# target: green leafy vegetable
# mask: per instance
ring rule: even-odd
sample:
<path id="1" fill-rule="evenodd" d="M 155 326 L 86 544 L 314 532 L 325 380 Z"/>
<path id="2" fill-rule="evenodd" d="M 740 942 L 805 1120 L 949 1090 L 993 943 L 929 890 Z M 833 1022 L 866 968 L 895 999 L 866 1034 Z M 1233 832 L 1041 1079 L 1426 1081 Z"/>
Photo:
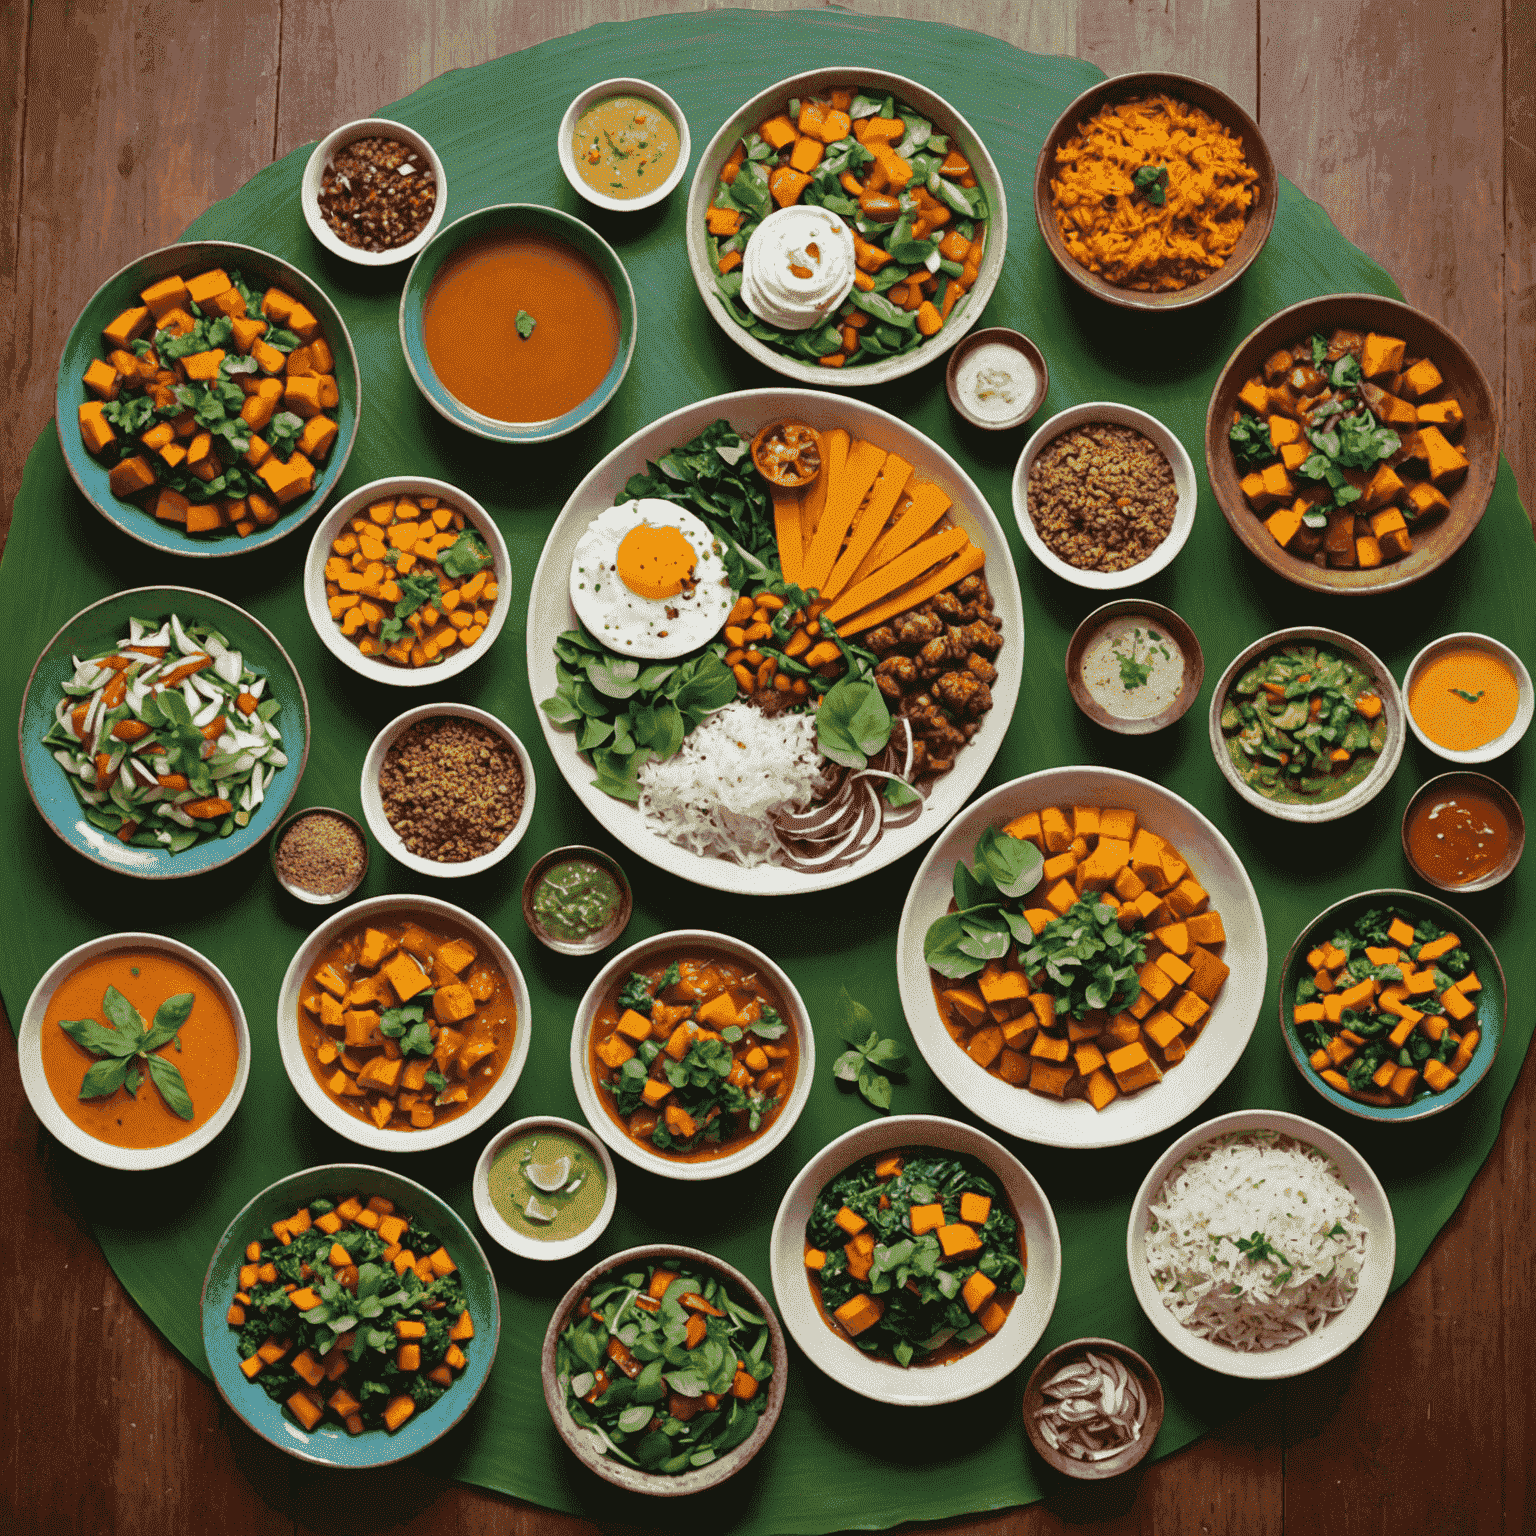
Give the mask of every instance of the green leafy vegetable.
<path id="1" fill-rule="evenodd" d="M 822 755 L 846 767 L 860 769 L 888 744 L 892 727 L 891 717 L 884 699 L 872 676 L 856 674 L 850 671 L 837 681 L 824 695 L 816 717 L 817 743 Z"/>
<path id="2" fill-rule="evenodd" d="M 1166 166 L 1147 164 L 1139 168 L 1134 174 L 1132 180 L 1135 191 L 1147 201 L 1155 206 L 1161 207 L 1165 205 L 1168 185 L 1168 171 Z"/>
<path id="3" fill-rule="evenodd" d="M 1476 704 L 1483 697 L 1486 690 L 1480 690 L 1475 694 L 1463 689 L 1453 687 L 1449 691 L 1467 702 Z"/>
<path id="4" fill-rule="evenodd" d="M 1034 844 L 989 827 L 983 830 L 974 847 L 972 867 L 957 862 L 953 877 L 955 910 L 932 922 L 924 938 L 925 963 L 945 977 L 959 978 L 980 972 L 989 959 L 1001 959 L 1014 941 L 1029 942 L 1034 932 L 1022 914 L 1022 898 L 1037 886 L 1043 875 L 1044 859 Z"/>
<path id="5" fill-rule="evenodd" d="M 493 564 L 493 555 L 479 535 L 467 527 L 460 532 L 454 542 L 438 557 L 438 563 L 446 574 L 456 580 L 468 577 Z"/>
<path id="6" fill-rule="evenodd" d="M 520 337 L 525 340 L 531 337 L 537 323 L 535 318 L 525 310 L 519 309 L 515 317 L 515 327 Z"/>
<path id="7" fill-rule="evenodd" d="M 893 1090 L 887 1073 L 904 1074 L 910 1059 L 895 1040 L 882 1037 L 869 1010 L 849 994 L 846 988 L 841 987 L 837 1007 L 837 1025 L 844 1040 L 851 1048 L 838 1057 L 834 1065 L 834 1075 L 840 1081 L 854 1083 L 865 1100 L 878 1109 L 889 1111 Z"/>
<path id="8" fill-rule="evenodd" d="M 1141 990 L 1138 969 L 1146 958 L 1145 938 L 1138 929 L 1121 930 L 1114 908 L 1104 902 L 1078 899 L 1063 915 L 1046 925 L 1019 957 L 1021 967 L 1031 975 L 1043 970 L 1055 985 L 1055 1014 L 1080 1020 L 1090 1011 L 1122 1012 L 1136 1002 Z"/>
<path id="9" fill-rule="evenodd" d="M 1229 440 L 1239 467 L 1248 470 L 1259 469 L 1275 461 L 1278 455 L 1272 444 L 1269 431 L 1264 421 L 1256 416 L 1244 414 L 1229 429 Z"/>
<path id="10" fill-rule="evenodd" d="M 113 986 L 107 986 L 102 1007 L 110 1028 L 93 1019 L 63 1020 L 60 1027 L 87 1052 L 100 1058 L 86 1073 L 78 1096 L 83 1100 L 108 1097 L 122 1086 L 135 1096 L 142 1081 L 142 1061 L 167 1108 L 184 1121 L 193 1119 L 194 1108 L 181 1074 L 175 1064 L 154 1053 L 173 1041 L 180 1050 L 179 1032 L 189 1016 L 194 1002 L 194 993 L 175 994 L 159 1005 L 152 1024 L 147 1026 L 135 1007 Z"/>

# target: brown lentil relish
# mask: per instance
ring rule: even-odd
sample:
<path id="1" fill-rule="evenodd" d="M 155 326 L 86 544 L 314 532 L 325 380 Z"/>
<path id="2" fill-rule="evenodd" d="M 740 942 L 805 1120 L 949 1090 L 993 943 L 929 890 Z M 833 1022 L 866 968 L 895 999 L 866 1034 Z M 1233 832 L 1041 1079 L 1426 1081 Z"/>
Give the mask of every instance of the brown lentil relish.
<path id="1" fill-rule="evenodd" d="M 492 852 L 512 832 L 523 810 L 524 780 L 517 754 L 502 737 L 477 721 L 446 714 L 416 722 L 387 751 L 380 774 L 380 790 L 384 814 L 411 854 L 438 862 L 464 862 Z"/>
<path id="2" fill-rule="evenodd" d="M 353 889 L 361 879 L 365 868 L 365 847 L 357 831 L 343 818 L 327 811 L 315 811 L 295 819 L 278 845 L 275 862 L 278 877 L 286 884 L 320 896 L 340 895 Z"/>
<path id="3" fill-rule="evenodd" d="M 392 138 L 366 137 L 339 149 L 325 168 L 318 200 L 325 221 L 341 241 L 364 252 L 376 253 L 396 248 L 415 238 L 428 224 L 436 204 L 437 190 L 432 167 L 415 148 Z"/>

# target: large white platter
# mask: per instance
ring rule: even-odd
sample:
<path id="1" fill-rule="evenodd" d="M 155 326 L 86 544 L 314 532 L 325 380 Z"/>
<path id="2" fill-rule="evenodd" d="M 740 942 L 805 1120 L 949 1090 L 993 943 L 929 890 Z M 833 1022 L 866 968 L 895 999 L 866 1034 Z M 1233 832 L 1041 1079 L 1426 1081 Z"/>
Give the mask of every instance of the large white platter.
<path id="1" fill-rule="evenodd" d="M 899 989 L 905 1014 L 918 1048 L 939 1079 L 967 1108 L 1003 1131 L 1032 1142 L 1062 1147 L 1097 1148 L 1126 1144 L 1167 1129 L 1201 1106 L 1235 1067 L 1253 1031 L 1264 998 L 1268 960 L 1264 922 L 1255 890 L 1231 845 L 1205 816 L 1173 792 L 1136 775 L 1104 767 L 1074 766 L 1046 770 L 1011 781 L 982 797 L 951 825 L 925 858 L 908 892 L 898 932 Z M 1117 1097 L 1100 1113 L 1084 1100 L 1059 1101 L 1013 1086 L 988 1073 L 955 1044 L 941 1018 L 922 951 L 928 926 L 949 909 L 955 862 L 971 862 L 975 841 L 985 827 L 1002 825 L 1029 810 L 1073 804 L 1132 808 L 1141 822 L 1172 841 L 1222 917 L 1228 940 L 1222 955 L 1231 972 L 1200 1035 L 1185 1059 L 1158 1083 L 1133 1095 Z"/>
<path id="2" fill-rule="evenodd" d="M 629 849 L 663 869 L 704 887 L 769 895 L 792 895 L 833 888 L 878 870 L 920 846 L 958 812 L 992 764 L 1012 717 L 1020 685 L 1024 644 L 1023 608 L 1017 578 L 1002 528 L 974 482 L 947 452 L 899 419 L 867 403 L 810 390 L 771 388 L 716 396 L 665 416 L 632 436 L 601 461 L 574 490 L 549 534 L 533 581 L 527 620 L 527 672 L 535 705 L 554 694 L 558 686 L 553 641 L 578 623 L 568 597 L 568 572 L 576 543 L 592 519 L 621 499 L 627 479 L 724 416 L 747 439 L 764 424 L 793 417 L 824 431 L 839 427 L 901 455 L 921 478 L 938 484 L 952 497 L 951 515 L 986 556 L 985 573 L 1004 640 L 992 693 L 994 703 L 977 735 L 957 754 L 955 768 L 937 781 L 920 818 L 884 835 L 862 861 L 830 872 L 801 873 L 775 865 L 757 865 L 746 879 L 739 865 L 679 848 L 646 827 L 637 809 L 594 788 L 591 765 L 576 751 L 574 733 L 555 727 L 540 709 L 540 723 L 550 751 L 565 780 L 600 824 Z"/>

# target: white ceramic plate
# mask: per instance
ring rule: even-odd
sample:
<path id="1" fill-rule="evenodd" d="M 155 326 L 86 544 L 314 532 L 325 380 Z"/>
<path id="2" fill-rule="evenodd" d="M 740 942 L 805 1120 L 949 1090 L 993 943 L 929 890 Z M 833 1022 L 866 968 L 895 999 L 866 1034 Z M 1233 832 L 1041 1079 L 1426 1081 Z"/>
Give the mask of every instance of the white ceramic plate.
<path id="1" fill-rule="evenodd" d="M 830 872 L 806 874 L 775 865 L 759 865 L 750 872 L 751 889 L 758 895 L 791 895 L 834 888 L 885 867 L 931 838 L 964 804 L 991 765 L 1012 718 L 1022 674 L 1024 614 L 1017 578 L 1002 528 L 975 483 L 947 452 L 899 419 L 862 401 L 805 390 L 773 388 L 718 396 L 681 409 L 642 429 L 604 458 L 575 489 L 552 528 L 533 579 L 527 622 L 527 670 L 534 703 L 552 697 L 558 685 L 553 641 L 577 623 L 568 595 L 568 572 L 577 541 L 593 519 L 622 498 L 627 479 L 724 416 L 747 439 L 766 423 L 793 418 L 824 431 L 838 426 L 902 455 L 921 478 L 937 483 L 952 496 L 951 515 L 986 556 L 985 575 L 1004 638 L 990 710 L 977 734 L 957 756 L 955 769 L 938 780 L 919 819 L 884 835 L 862 861 Z M 592 766 L 576 751 L 574 733 L 555 727 L 540 710 L 540 721 L 549 750 L 567 783 L 594 817 L 618 842 L 662 869 L 702 886 L 738 892 L 745 877 L 740 865 L 681 849 L 644 825 L 637 809 L 594 788 Z"/>
<path id="2" fill-rule="evenodd" d="M 1186 543 L 1195 521 L 1198 493 L 1192 461 L 1179 439 L 1158 418 L 1126 405 L 1107 401 L 1086 403 L 1063 410 L 1043 423 L 1029 439 L 1016 465 L 1012 486 L 1013 511 L 1026 546 L 1046 569 L 1076 585 L 1098 591 L 1119 590 L 1143 582 L 1169 566 Z M 1052 552 L 1038 533 L 1028 506 L 1028 476 L 1041 451 L 1065 432 L 1087 424 L 1100 422 L 1131 428 L 1150 440 L 1166 457 L 1173 471 L 1177 500 L 1173 523 L 1167 536 L 1148 557 L 1125 570 L 1100 572 L 1076 568 Z"/>
<path id="3" fill-rule="evenodd" d="M 1206 817 L 1176 794 L 1140 776 L 1105 767 L 1075 766 L 1045 770 L 1004 784 L 975 802 L 928 852 L 909 889 L 898 932 L 899 986 L 904 1012 L 920 1051 L 939 1079 L 966 1107 L 1001 1130 L 1028 1141 L 1061 1147 L 1097 1148 L 1126 1144 L 1167 1129 L 1198 1108 L 1234 1069 L 1254 1029 L 1264 997 L 1268 960 L 1263 917 L 1254 888 L 1231 845 Z M 941 1018 L 922 951 L 927 927 L 949 910 L 955 862 L 971 863 L 974 845 L 983 828 L 1002 825 L 1026 811 L 1072 804 L 1131 808 L 1141 823 L 1173 842 L 1221 915 L 1228 937 L 1222 956 L 1231 972 L 1199 1037 L 1184 1060 L 1155 1085 L 1129 1096 L 1118 1096 L 1100 1113 L 1084 1100 L 1060 1101 L 1011 1085 L 988 1073 L 955 1044 Z"/>
<path id="4" fill-rule="evenodd" d="M 799 1172 L 781 1202 L 769 1240 L 772 1284 L 784 1323 L 810 1360 L 837 1382 L 868 1398 L 902 1406 L 927 1406 L 964 1400 L 995 1384 L 1021 1364 L 1043 1335 L 1055 1307 L 1061 1274 L 1061 1243 L 1054 1215 L 1042 1188 L 1018 1159 L 990 1137 L 968 1125 L 938 1116 L 908 1115 L 867 1122 L 831 1142 Z M 806 1226 L 817 1198 L 830 1181 L 865 1157 L 889 1150 L 917 1147 L 968 1154 L 985 1164 L 1001 1183 L 1023 1229 L 1027 1280 L 999 1333 L 956 1360 L 930 1367 L 906 1367 L 872 1357 L 832 1329 L 821 1314 L 804 1268 Z"/>
<path id="5" fill-rule="evenodd" d="M 472 1176 L 472 1192 L 477 1216 L 488 1235 L 505 1249 L 523 1258 L 542 1261 L 557 1261 L 569 1258 L 591 1246 L 606 1229 L 616 1208 L 618 1183 L 616 1170 L 607 1150 L 588 1128 L 556 1116 L 535 1116 L 519 1120 L 494 1135 L 482 1151 Z M 589 1225 L 571 1236 L 560 1240 L 542 1240 L 525 1234 L 505 1219 L 492 1201 L 489 1182 L 491 1169 L 503 1149 L 527 1134 L 545 1130 L 573 1139 L 589 1149 L 601 1165 L 606 1181 L 606 1194 L 602 1207 Z"/>
<path id="6" fill-rule="evenodd" d="M 1127 1259 L 1133 1290 L 1150 1322 L 1164 1338 L 1190 1360 L 1222 1374 L 1256 1380 L 1275 1380 L 1303 1374 L 1336 1357 L 1361 1337 L 1381 1307 L 1390 1287 L 1395 1258 L 1395 1224 L 1385 1191 L 1369 1164 L 1350 1144 L 1321 1125 L 1299 1116 L 1273 1110 L 1249 1109 L 1208 1120 L 1175 1141 L 1149 1171 L 1134 1199 L 1127 1234 Z M 1279 1132 L 1317 1148 L 1333 1160 L 1355 1198 L 1369 1235 L 1357 1292 L 1347 1307 L 1313 1334 L 1293 1344 L 1265 1351 L 1243 1351 L 1200 1337 L 1182 1326 L 1165 1306 L 1150 1276 L 1145 1250 L 1151 1200 L 1178 1162 L 1218 1136 L 1260 1130 Z"/>
<path id="7" fill-rule="evenodd" d="M 377 1151 L 408 1153 L 438 1149 L 471 1133 L 493 1118 L 509 1098 L 526 1061 L 531 1037 L 531 1001 L 524 978 L 508 947 L 489 927 L 465 910 L 429 896 L 406 894 L 378 897 L 347 907 L 316 929 L 294 955 L 282 980 L 277 1009 L 277 1033 L 283 1064 L 297 1095 L 326 1126 L 352 1143 Z M 490 956 L 508 979 L 517 1012 L 511 1055 L 488 1092 L 464 1113 L 430 1129 L 383 1129 L 340 1108 L 316 1078 L 300 1038 L 297 1022 L 302 988 L 313 966 L 344 930 L 378 920 L 390 921 L 415 912 L 444 920 L 466 930 L 483 953 Z"/>
<path id="8" fill-rule="evenodd" d="M 378 733 L 364 758 L 360 784 L 360 799 L 369 831 L 389 855 L 414 872 L 442 878 L 457 878 L 480 873 L 505 859 L 519 843 L 529 827 L 535 799 L 535 780 L 532 759 L 516 734 L 496 716 L 475 706 L 445 702 L 423 705 L 399 715 Z M 379 779 L 387 752 L 406 730 L 420 721 L 442 716 L 462 718 L 478 723 L 502 738 L 514 752 L 523 776 L 523 803 L 519 818 L 505 838 L 488 852 L 461 862 L 436 861 L 411 852 L 384 812 Z"/>
<path id="9" fill-rule="evenodd" d="M 231 1120 L 245 1091 L 250 1068 L 251 1052 L 249 1029 L 240 1000 L 225 976 L 211 961 L 180 941 L 149 932 L 124 932 L 93 939 L 69 951 L 53 964 L 36 985 L 20 1019 L 17 1044 L 21 1081 L 31 1106 L 44 1126 L 70 1150 L 93 1162 L 118 1170 L 137 1171 L 166 1167 L 193 1155 L 211 1142 Z M 41 1034 L 50 1001 L 60 984 L 83 965 L 119 950 L 159 950 L 206 974 L 233 1023 L 239 1048 L 234 1083 L 219 1109 L 190 1135 L 164 1146 L 126 1149 L 100 1140 L 77 1127 L 64 1113 L 50 1088 L 42 1062 Z"/>
<path id="10" fill-rule="evenodd" d="M 815 1074 L 815 1037 L 804 1002 L 789 976 L 762 951 L 732 936 L 701 929 L 685 929 L 658 934 L 619 953 L 592 980 L 577 1009 L 571 1035 L 570 1061 L 573 1084 L 580 1107 L 597 1136 L 626 1161 L 664 1178 L 686 1182 L 713 1180 L 733 1174 L 760 1161 L 788 1136 L 809 1098 Z M 646 961 L 661 953 L 685 953 L 713 950 L 760 970 L 784 1003 L 786 1021 L 795 1032 L 799 1050 L 799 1062 L 790 1096 L 767 1129 L 733 1153 L 694 1161 L 665 1156 L 628 1136 L 610 1115 L 589 1069 L 588 1044 L 592 1021 L 606 994 Z"/>
<path id="11" fill-rule="evenodd" d="M 503 627 L 511 604 L 512 580 L 510 557 L 503 538 L 492 517 L 479 502 L 447 482 L 421 476 L 395 476 L 375 480 L 344 497 L 320 521 L 308 551 L 304 573 L 304 597 L 309 618 L 323 645 L 347 668 L 371 680 L 395 687 L 430 687 L 464 671 L 493 646 Z M 452 646 L 439 662 L 423 667 L 400 666 L 383 658 L 364 656 L 355 641 L 342 634 L 340 624 L 329 614 L 325 570 L 333 541 L 375 501 L 418 495 L 435 496 L 464 513 L 466 521 L 485 542 L 494 558 L 490 571 L 499 589 L 485 632 L 472 647 Z"/>

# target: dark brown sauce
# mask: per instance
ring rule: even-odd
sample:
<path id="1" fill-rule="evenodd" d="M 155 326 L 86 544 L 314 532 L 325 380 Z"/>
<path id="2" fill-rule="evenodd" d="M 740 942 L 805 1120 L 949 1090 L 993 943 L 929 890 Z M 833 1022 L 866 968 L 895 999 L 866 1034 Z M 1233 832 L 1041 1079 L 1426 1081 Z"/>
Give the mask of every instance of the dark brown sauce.
<path id="1" fill-rule="evenodd" d="M 1489 874 L 1502 863 L 1510 848 L 1511 830 L 1503 811 L 1493 799 L 1472 789 L 1458 789 L 1425 800 L 1408 825 L 1407 836 L 1411 859 L 1426 876 L 1447 884 L 1463 885 Z"/>

